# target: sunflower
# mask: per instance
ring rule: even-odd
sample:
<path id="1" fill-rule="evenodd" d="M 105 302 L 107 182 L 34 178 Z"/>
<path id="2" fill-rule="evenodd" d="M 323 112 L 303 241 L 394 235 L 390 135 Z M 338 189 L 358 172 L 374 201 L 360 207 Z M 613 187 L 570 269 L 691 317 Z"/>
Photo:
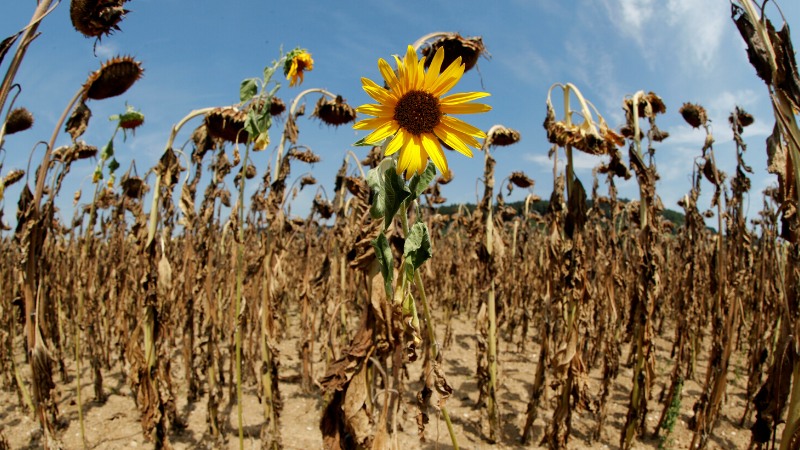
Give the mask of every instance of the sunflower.
<path id="1" fill-rule="evenodd" d="M 314 62 L 311 56 L 311 54 L 304 50 L 299 49 L 290 52 L 284 66 L 284 73 L 286 77 L 290 82 L 290 87 L 301 84 L 304 79 L 304 72 L 313 70 L 313 66 Z"/>
<path id="2" fill-rule="evenodd" d="M 470 147 L 481 148 L 477 138 L 486 139 L 486 133 L 449 114 L 466 114 L 486 112 L 492 108 L 488 105 L 468 102 L 491 95 L 485 92 L 474 92 L 444 95 L 453 88 L 463 75 L 465 68 L 459 56 L 443 72 L 444 49 L 440 47 L 436 52 L 427 71 L 424 68 L 425 59 L 419 61 L 413 47 L 409 46 L 404 60 L 395 55 L 397 74 L 384 59 L 379 59 L 378 66 L 388 88 L 381 87 L 370 79 L 362 78 L 363 89 L 380 104 L 366 104 L 357 108 L 357 112 L 375 117 L 357 122 L 353 128 L 374 130 L 362 140 L 367 144 L 379 144 L 387 138 L 392 137 L 384 152 L 388 156 L 400 151 L 396 172 L 409 178 L 414 174 L 423 174 L 429 157 L 441 173 L 448 173 L 448 164 L 442 148 L 443 143 L 468 157 L 473 157 Z"/>

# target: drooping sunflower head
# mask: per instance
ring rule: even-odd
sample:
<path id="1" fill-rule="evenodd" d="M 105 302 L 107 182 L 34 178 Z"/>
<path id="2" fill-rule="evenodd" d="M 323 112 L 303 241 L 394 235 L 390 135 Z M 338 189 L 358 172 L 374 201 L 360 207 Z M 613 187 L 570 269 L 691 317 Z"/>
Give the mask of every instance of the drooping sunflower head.
<path id="1" fill-rule="evenodd" d="M 366 144 L 380 145 L 386 138 L 392 137 L 385 150 L 386 157 L 398 152 L 397 173 L 408 179 L 415 174 L 422 174 L 429 158 L 441 173 L 448 173 L 448 164 L 442 148 L 443 143 L 468 157 L 473 157 L 470 147 L 481 148 L 477 139 L 486 138 L 486 134 L 479 129 L 451 115 L 477 113 L 489 111 L 492 107 L 471 101 L 491 95 L 485 92 L 473 92 L 445 95 L 453 88 L 463 75 L 465 67 L 459 56 L 445 70 L 441 70 L 445 55 L 442 46 L 437 50 L 426 72 L 425 59 L 419 60 L 413 47 L 409 46 L 403 60 L 396 56 L 397 72 L 393 70 L 385 60 L 379 58 L 378 65 L 387 89 L 366 78 L 362 78 L 363 89 L 379 104 L 366 104 L 357 108 L 357 112 L 375 117 L 357 122 L 354 129 L 374 130 L 362 140 Z"/>
<path id="2" fill-rule="evenodd" d="M 297 85 L 302 84 L 305 72 L 313 70 L 313 66 L 314 62 L 310 54 L 304 49 L 295 49 L 287 54 L 284 66 L 284 74 L 290 82 L 290 87 Z"/>
<path id="3" fill-rule="evenodd" d="M 134 60 L 134 58 L 129 56 L 117 56 L 103 63 L 100 69 L 90 74 L 83 87 L 83 102 L 88 99 L 99 100 L 117 96 L 126 92 L 137 80 L 141 78 L 144 71 L 140 62 Z"/>

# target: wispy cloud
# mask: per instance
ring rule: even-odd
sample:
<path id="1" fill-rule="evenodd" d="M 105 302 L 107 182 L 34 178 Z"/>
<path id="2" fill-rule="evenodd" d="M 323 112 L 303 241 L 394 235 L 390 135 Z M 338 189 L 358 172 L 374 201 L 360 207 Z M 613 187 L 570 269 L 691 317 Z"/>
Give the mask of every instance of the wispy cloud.
<path id="1" fill-rule="evenodd" d="M 670 58 L 690 67 L 710 68 L 715 64 L 728 18 L 727 3 L 716 0 L 668 0 L 664 1 L 646 0 L 605 0 L 604 5 L 611 22 L 615 24 L 619 32 L 635 42 L 645 59 L 652 63 L 658 59 Z"/>

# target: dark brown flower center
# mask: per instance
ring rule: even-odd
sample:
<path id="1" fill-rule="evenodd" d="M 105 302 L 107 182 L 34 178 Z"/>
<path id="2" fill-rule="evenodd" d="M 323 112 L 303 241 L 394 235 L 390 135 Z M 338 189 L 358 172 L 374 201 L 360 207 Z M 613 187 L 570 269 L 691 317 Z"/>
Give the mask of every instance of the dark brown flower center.
<path id="1" fill-rule="evenodd" d="M 438 99 L 430 93 L 414 90 L 407 93 L 400 98 L 395 106 L 394 119 L 398 122 L 399 126 L 414 135 L 420 135 L 426 133 L 431 133 L 435 127 L 439 124 L 442 113 Z"/>

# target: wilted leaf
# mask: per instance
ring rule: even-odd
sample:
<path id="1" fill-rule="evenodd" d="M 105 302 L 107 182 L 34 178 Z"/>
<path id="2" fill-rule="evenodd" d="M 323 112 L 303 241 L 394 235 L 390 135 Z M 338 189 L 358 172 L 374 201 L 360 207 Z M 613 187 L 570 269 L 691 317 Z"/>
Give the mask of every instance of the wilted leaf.
<path id="1" fill-rule="evenodd" d="M 392 288 L 394 269 L 393 257 L 392 252 L 385 234 L 381 231 L 377 238 L 371 242 L 372 246 L 375 250 L 376 257 L 381 267 L 381 271 L 384 281 L 384 286 L 387 298 L 392 298 Z"/>
<path id="2" fill-rule="evenodd" d="M 424 222 L 416 222 L 409 231 L 409 234 L 406 238 L 404 246 L 404 257 L 412 266 L 416 270 L 426 261 L 432 257 L 432 251 L 428 227 Z"/>

